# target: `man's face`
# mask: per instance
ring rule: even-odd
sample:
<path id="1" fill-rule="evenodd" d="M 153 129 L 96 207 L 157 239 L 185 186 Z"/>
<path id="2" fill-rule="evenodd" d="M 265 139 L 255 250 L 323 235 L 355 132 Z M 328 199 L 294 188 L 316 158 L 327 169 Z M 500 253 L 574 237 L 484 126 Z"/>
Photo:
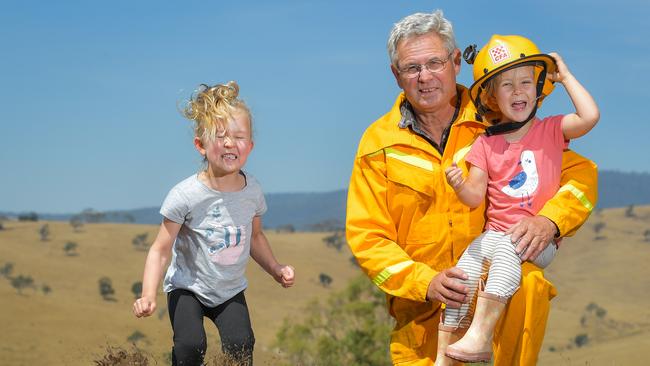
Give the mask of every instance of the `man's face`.
<path id="1" fill-rule="evenodd" d="M 404 91 L 406 97 L 413 107 L 416 113 L 436 113 L 446 105 L 452 105 L 456 92 L 456 77 L 460 70 L 460 53 L 458 48 L 449 55 L 441 38 L 437 34 L 429 33 L 424 35 L 416 36 L 404 39 L 399 42 L 396 49 L 398 62 L 398 67 L 390 66 L 400 88 Z M 447 60 L 442 71 L 430 72 L 423 65 L 431 60 Z M 422 71 L 416 76 L 410 79 L 405 72 L 399 72 L 413 65 L 422 65 Z"/>

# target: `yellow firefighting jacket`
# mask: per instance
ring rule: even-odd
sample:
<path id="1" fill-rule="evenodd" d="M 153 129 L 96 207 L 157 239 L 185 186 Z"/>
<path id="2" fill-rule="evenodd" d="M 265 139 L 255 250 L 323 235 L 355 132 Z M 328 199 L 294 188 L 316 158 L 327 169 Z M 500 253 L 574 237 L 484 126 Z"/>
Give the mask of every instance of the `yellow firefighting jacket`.
<path id="1" fill-rule="evenodd" d="M 446 181 L 444 170 L 455 162 L 468 173 L 464 158 L 473 142 L 487 125 L 476 121 L 476 113 L 464 87 L 458 86 L 461 93 L 461 108 L 453 124 L 442 156 L 430 143 L 407 128 L 399 128 L 400 106 L 405 97 L 400 94 L 391 110 L 368 128 L 361 139 L 353 168 L 348 192 L 346 226 L 348 243 L 360 266 L 373 282 L 386 293 L 389 311 L 397 322 L 391 337 L 391 353 L 394 363 L 430 365 L 435 358 L 441 303 L 426 300 L 427 287 L 438 271 L 454 266 L 469 243 L 482 232 L 485 224 L 484 205 L 472 210 L 461 203 Z M 530 263 L 524 263 L 521 288 L 512 299 L 495 333 L 495 365 L 535 364 L 543 338 L 551 298 L 555 295 L 555 289 L 543 276 L 542 271 Z M 589 216 L 597 197 L 597 174 L 595 164 L 571 151 L 565 151 L 563 159 L 561 188 L 539 213 L 555 222 L 562 236 L 572 235 Z"/>

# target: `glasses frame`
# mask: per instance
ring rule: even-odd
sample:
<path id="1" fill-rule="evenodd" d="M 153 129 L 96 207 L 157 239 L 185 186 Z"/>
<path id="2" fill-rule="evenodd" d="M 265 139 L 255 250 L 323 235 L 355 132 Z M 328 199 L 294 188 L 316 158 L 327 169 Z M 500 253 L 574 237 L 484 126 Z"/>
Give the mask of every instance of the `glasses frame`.
<path id="1" fill-rule="evenodd" d="M 405 78 L 410 79 L 419 78 L 421 73 L 425 69 L 431 73 L 438 73 L 444 71 L 448 62 L 451 58 L 454 51 L 448 52 L 447 58 L 443 59 L 430 59 L 427 63 L 423 64 L 415 64 L 409 65 L 407 69 L 401 68 L 403 69 L 398 69 L 399 74 L 404 76 Z M 438 70 L 432 70 L 428 67 L 429 64 L 441 65 Z M 417 67 L 417 73 L 411 74 L 408 73 L 408 69 L 412 67 Z"/>

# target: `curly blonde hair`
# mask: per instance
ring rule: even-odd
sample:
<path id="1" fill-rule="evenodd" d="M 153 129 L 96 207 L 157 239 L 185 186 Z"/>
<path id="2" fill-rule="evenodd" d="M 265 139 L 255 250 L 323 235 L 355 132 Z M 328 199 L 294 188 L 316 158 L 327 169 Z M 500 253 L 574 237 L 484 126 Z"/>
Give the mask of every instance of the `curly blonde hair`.
<path id="1" fill-rule="evenodd" d="M 211 86 L 205 84 L 201 84 L 198 89 L 192 96 L 188 102 L 186 107 L 182 110 L 182 114 L 187 118 L 194 121 L 194 130 L 195 136 L 200 138 L 203 142 L 216 139 L 217 132 L 225 130 L 229 120 L 233 119 L 233 114 L 242 112 L 246 114 L 249 120 L 251 133 L 252 138 L 252 115 L 247 105 L 242 99 L 238 98 L 239 92 L 239 85 L 234 81 L 230 81 L 225 84 L 218 84 Z"/>

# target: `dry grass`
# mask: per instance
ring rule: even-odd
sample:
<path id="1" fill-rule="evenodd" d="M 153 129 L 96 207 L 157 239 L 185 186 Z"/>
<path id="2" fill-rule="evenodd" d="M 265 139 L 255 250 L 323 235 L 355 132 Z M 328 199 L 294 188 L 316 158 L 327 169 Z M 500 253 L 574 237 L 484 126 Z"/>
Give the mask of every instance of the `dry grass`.
<path id="1" fill-rule="evenodd" d="M 137 235 L 147 231 L 152 239 L 158 230 L 155 226 L 120 224 L 86 224 L 80 233 L 75 233 L 70 225 L 64 222 L 50 222 L 51 240 L 41 242 L 37 230 L 44 223 L 5 222 L 6 230 L 0 231 L 0 267 L 7 263 L 13 263 L 13 275 L 30 275 L 38 288 L 24 290 L 20 296 L 7 279 L 0 277 L 0 297 L 3 310 L 0 315 L 3 330 L 0 335 L 0 363 L 10 365 L 90 365 L 97 356 L 105 353 L 105 344 L 122 349 L 129 349 L 129 338 L 138 332 L 136 346 L 148 354 L 153 364 L 166 365 L 171 347 L 171 329 L 166 311 L 165 294 L 159 293 L 157 314 L 147 319 L 137 319 L 130 313 L 134 296 L 131 290 L 133 283 L 141 280 L 146 252 L 134 250 L 131 240 Z M 326 234 L 312 233 L 278 234 L 266 232 L 278 260 L 296 266 L 297 283 L 292 289 L 284 289 L 276 283 L 251 260 L 248 270 L 249 287 L 246 294 L 256 337 L 255 364 L 272 364 L 277 357 L 269 347 L 285 317 L 299 317 L 301 308 L 314 297 L 326 298 L 329 293 L 342 289 L 349 280 L 360 272 L 348 262 L 350 254 L 346 247 L 341 253 L 326 247 L 322 240 Z M 115 290 L 115 301 L 104 301 L 99 293 L 98 280 L 104 276 L 109 277 Z M 208 355 L 220 348 L 217 328 L 207 321 Z M 68 240 L 78 243 L 77 256 L 67 256 L 63 249 Z M 329 288 L 320 287 L 318 277 L 321 272 L 329 274 L 334 280 Z M 46 283 L 52 290 L 47 296 L 39 288 Z"/>
<path id="2" fill-rule="evenodd" d="M 13 262 L 13 276 L 32 276 L 36 286 L 18 293 L 7 279 L 0 277 L 0 325 L 0 363 L 10 365 L 89 365 L 109 355 L 109 344 L 114 358 L 136 357 L 133 350 L 142 351 L 150 365 L 167 365 L 171 346 L 171 334 L 163 293 L 158 296 L 159 313 L 148 319 L 136 319 L 131 313 L 133 283 L 140 281 L 146 252 L 134 250 L 131 240 L 137 235 L 147 231 L 152 239 L 158 228 L 154 226 L 119 224 L 90 224 L 76 234 L 67 222 L 50 222 L 51 240 L 41 242 L 37 230 L 43 223 L 4 222 L 5 230 L 0 230 L 0 266 Z M 650 353 L 650 296 L 646 286 L 650 273 L 650 242 L 644 241 L 643 233 L 650 228 L 650 207 L 636 207 L 637 218 L 624 217 L 624 209 L 605 210 L 601 215 L 594 214 L 577 235 L 564 241 L 556 260 L 546 272 L 559 291 L 554 301 L 539 365 L 644 365 Z M 291 289 L 283 289 L 253 263 L 248 268 L 249 288 L 246 293 L 257 341 L 254 356 L 256 365 L 273 365 L 278 356 L 269 347 L 285 317 L 300 317 L 302 307 L 315 297 L 325 299 L 331 292 L 339 290 L 360 271 L 351 265 L 347 248 L 340 253 L 321 242 L 325 234 L 312 233 L 278 234 L 267 232 L 269 239 L 279 260 L 296 266 L 298 283 Z M 115 291 L 115 301 L 103 301 L 98 290 L 98 279 L 104 276 L 110 277 Z M 208 335 L 208 360 L 218 356 L 219 344 L 215 327 L 206 323 Z M 77 256 L 67 256 L 63 249 L 68 240 L 78 243 Z M 319 273 L 328 273 L 334 280 L 330 288 L 323 288 L 318 281 Z M 594 226 L 599 222 L 607 223 L 599 234 L 607 239 L 595 240 Z M 50 294 L 44 294 L 41 287 L 45 284 L 51 288 Z M 136 348 L 132 348 L 129 338 L 135 339 Z"/>

